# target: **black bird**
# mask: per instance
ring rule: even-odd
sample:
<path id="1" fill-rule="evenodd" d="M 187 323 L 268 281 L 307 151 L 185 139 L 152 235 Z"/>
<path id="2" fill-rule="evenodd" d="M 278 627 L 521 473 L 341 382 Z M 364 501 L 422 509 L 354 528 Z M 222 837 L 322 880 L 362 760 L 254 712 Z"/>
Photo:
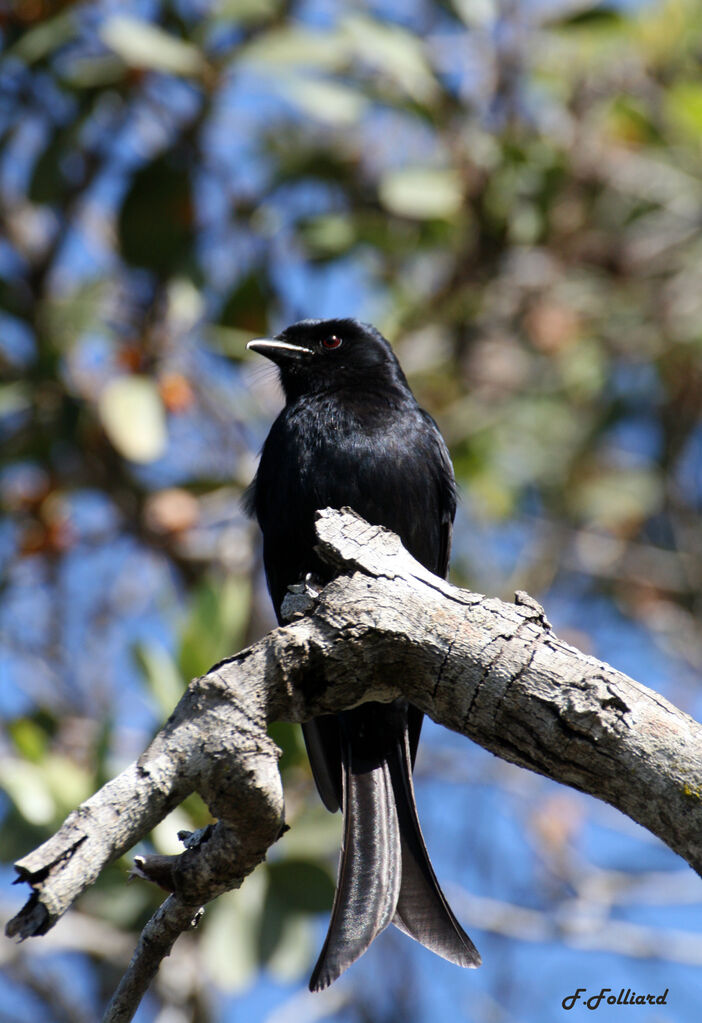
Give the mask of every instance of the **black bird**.
<path id="1" fill-rule="evenodd" d="M 286 401 L 264 444 L 257 474 L 245 498 L 249 513 L 256 516 L 262 530 L 265 574 L 278 619 L 286 589 L 310 573 L 328 580 L 330 571 L 315 554 L 314 515 L 319 508 L 349 506 L 372 524 L 381 524 L 397 534 L 408 551 L 431 572 L 446 577 L 456 501 L 453 471 L 446 446 L 432 417 L 419 407 L 390 345 L 374 327 L 352 319 L 301 320 L 272 339 L 253 340 L 247 347 L 271 359 L 278 367 Z M 433 871 L 418 822 L 412 779 L 412 771 L 423 714 L 403 699 L 390 704 L 368 703 L 335 716 L 320 716 L 302 727 L 319 795 L 329 810 L 343 809 L 344 828 L 336 892 L 327 938 L 309 983 L 311 991 L 325 988 L 365 951 L 373 939 L 391 922 L 440 956 L 466 968 L 480 965 L 479 953 L 452 913 Z"/>

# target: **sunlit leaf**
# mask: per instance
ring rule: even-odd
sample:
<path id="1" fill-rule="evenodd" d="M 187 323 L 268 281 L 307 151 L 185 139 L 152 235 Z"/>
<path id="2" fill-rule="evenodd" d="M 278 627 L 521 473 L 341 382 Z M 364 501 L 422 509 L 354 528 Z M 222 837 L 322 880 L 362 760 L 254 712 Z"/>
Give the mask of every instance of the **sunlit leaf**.
<path id="1" fill-rule="evenodd" d="M 122 14 L 109 17 L 100 28 L 100 35 L 104 44 L 130 66 L 173 73 L 178 75 L 191 76 L 199 74 L 206 65 L 203 56 L 196 46 L 177 38 L 156 25 L 141 19 Z"/>
<path id="2" fill-rule="evenodd" d="M 243 633 L 248 621 L 251 597 L 251 580 L 247 577 L 236 575 L 229 575 L 222 583 L 219 597 L 218 614 L 223 642 L 232 647 L 225 654 L 236 651 L 243 638 Z"/>
<path id="3" fill-rule="evenodd" d="M 353 123 L 359 119 L 366 105 L 366 100 L 356 89 L 326 80 L 298 77 L 292 77 L 284 80 L 283 84 L 286 97 L 304 112 L 315 119 L 341 125 Z"/>
<path id="4" fill-rule="evenodd" d="M 666 113 L 674 125 L 698 144 L 702 136 L 702 82 L 689 80 L 671 84 L 665 95 L 665 101 Z"/>
<path id="5" fill-rule="evenodd" d="M 288 71 L 294 67 L 303 67 L 306 71 L 338 68 L 349 59 L 349 48 L 347 42 L 337 33 L 315 31 L 295 26 L 272 29 L 258 36 L 241 51 L 239 59 L 243 61 L 264 64 L 267 70 L 276 73 L 281 69 Z"/>
<path id="6" fill-rule="evenodd" d="M 607 367 L 604 353 L 600 345 L 595 342 L 584 339 L 580 339 L 577 343 L 561 352 L 558 360 L 559 368 L 564 384 L 573 396 L 580 399 L 593 397 L 600 392 L 606 381 L 606 373 Z"/>
<path id="7" fill-rule="evenodd" d="M 381 202 L 392 213 L 414 219 L 448 218 L 456 214 L 461 207 L 463 199 L 461 180 L 454 170 L 414 167 L 387 172 L 381 179 L 379 190 Z"/>
<path id="8" fill-rule="evenodd" d="M 180 673 L 172 656 L 166 648 L 154 640 L 138 643 L 134 648 L 134 655 L 142 671 L 150 692 L 155 699 L 161 712 L 165 716 L 171 713 L 176 703 L 182 695 L 185 685 L 185 681 Z"/>
<path id="9" fill-rule="evenodd" d="M 463 22 L 470 26 L 481 26 L 489 24 L 491 20 L 495 17 L 496 9 L 496 0 L 452 0 L 452 6 Z"/>
<path id="10" fill-rule="evenodd" d="M 659 508 L 661 497 L 661 485 L 657 475 L 651 471 L 640 469 L 622 469 L 615 472 L 600 471 L 595 475 L 580 481 L 569 496 L 575 512 L 579 518 L 589 523 L 611 528 L 634 526 L 647 518 Z"/>
<path id="11" fill-rule="evenodd" d="M 96 886 L 88 889 L 81 898 L 81 911 L 104 920 L 125 931 L 142 925 L 154 909 L 154 896 L 160 891 L 152 886 L 139 883 L 125 884 L 127 869 L 121 864 L 112 868 L 115 873 L 110 873 L 110 868 L 103 870 Z"/>
<path id="12" fill-rule="evenodd" d="M 164 855 L 177 855 L 183 852 L 184 846 L 178 836 L 179 832 L 193 831 L 193 824 L 189 817 L 180 806 L 170 812 L 167 816 L 153 828 L 151 835 L 154 845 L 158 852 Z"/>
<path id="13" fill-rule="evenodd" d="M 8 731 L 17 750 L 23 758 L 35 763 L 40 762 L 47 749 L 48 739 L 46 731 L 34 720 L 30 718 L 22 718 L 12 721 L 8 726 Z"/>
<path id="14" fill-rule="evenodd" d="M 90 772 L 66 756 L 55 754 L 49 754 L 40 765 L 46 779 L 47 786 L 54 798 L 56 806 L 60 814 L 64 814 L 72 810 L 91 795 L 93 779 Z"/>
<path id="15" fill-rule="evenodd" d="M 357 57 L 375 67 L 381 74 L 390 78 L 406 93 L 417 101 L 425 102 L 434 98 L 438 91 L 437 83 L 425 55 L 422 38 L 399 25 L 384 23 L 362 14 L 354 14 L 343 19 L 343 29 L 352 46 Z"/>
<path id="16" fill-rule="evenodd" d="M 653 112 L 649 110 L 645 104 L 630 96 L 617 96 L 608 113 L 608 121 L 609 129 L 614 137 L 630 145 L 638 145 L 648 143 L 657 143 L 661 141 L 661 137 L 654 123 Z"/>
<path id="17" fill-rule="evenodd" d="M 282 918 L 278 937 L 272 952 L 266 958 L 266 966 L 271 975 L 280 983 L 291 983 L 298 979 L 309 967 L 315 953 L 314 932 L 310 918 L 302 914 L 288 913 Z"/>
<path id="18" fill-rule="evenodd" d="M 302 235 L 306 244 L 312 251 L 314 255 L 331 256 L 344 252 L 349 249 L 355 240 L 356 234 L 353 222 L 350 216 L 331 214 L 313 218 L 302 225 Z"/>
<path id="19" fill-rule="evenodd" d="M 185 814 L 189 822 L 189 827 L 193 830 L 205 827 L 212 822 L 212 816 L 207 806 L 198 793 L 193 793 L 182 802 L 179 808 L 182 813 Z"/>
<path id="20" fill-rule="evenodd" d="M 514 487 L 510 485 L 500 473 L 486 469 L 482 471 L 467 470 L 462 460 L 457 460 L 457 471 L 460 477 L 469 480 L 472 505 L 480 516 L 497 521 L 504 520 L 514 513 L 517 500 L 517 494 Z"/>
<path id="21" fill-rule="evenodd" d="M 217 583 L 211 580 L 203 581 L 192 596 L 191 606 L 181 636 L 178 664 L 183 675 L 188 680 L 204 673 L 216 662 L 240 649 L 249 613 L 251 596 L 250 581 L 242 577 L 232 575 Z"/>
<path id="22" fill-rule="evenodd" d="M 165 414 L 156 383 L 152 379 L 142 376 L 130 375 L 115 378 L 108 383 L 101 394 L 98 403 L 99 415 L 108 437 L 121 455 L 134 462 L 151 462 L 160 457 L 165 451 L 167 440 Z"/>
<path id="23" fill-rule="evenodd" d="M 339 848 L 341 837 L 341 816 L 327 812 L 318 801 L 312 807 L 295 817 L 290 830 L 284 837 L 282 847 L 287 857 L 300 860 L 308 858 L 317 860 L 322 857 L 333 857 Z"/>
<path id="24" fill-rule="evenodd" d="M 328 910 L 333 900 L 334 884 L 328 872 L 314 863 L 303 860 L 294 861 L 286 859 L 268 863 L 268 886 L 260 933 L 260 958 L 279 979 L 293 979 L 306 969 L 312 956 L 311 925 L 311 914 Z"/>
<path id="25" fill-rule="evenodd" d="M 169 324 L 177 331 L 186 332 L 194 327 L 201 319 L 205 311 L 205 305 L 201 291 L 197 288 L 191 279 L 184 277 L 175 279 L 169 282 L 167 298 L 167 316 Z"/>
<path id="26" fill-rule="evenodd" d="M 240 889 L 224 895 L 207 911 L 202 939 L 202 959 L 212 980 L 225 991 L 241 991 L 254 982 L 259 966 L 258 941 L 266 889 L 266 878 L 264 870 L 258 870 L 246 878 Z"/>
<path id="27" fill-rule="evenodd" d="M 55 801 L 45 772 L 40 765 L 34 764 L 15 758 L 5 756 L 0 761 L 0 786 L 12 800 L 25 820 L 34 825 L 47 825 L 52 822 L 55 814 Z"/>
<path id="28" fill-rule="evenodd" d="M 695 59 L 695 42 L 699 37 L 702 24 L 700 20 L 700 7 L 696 0 L 661 0 L 654 4 L 642 4 L 640 13 L 629 27 L 625 19 L 623 23 L 637 44 L 637 51 L 644 55 L 648 64 L 660 64 L 664 67 L 677 65 L 676 69 L 683 67 L 684 57 L 688 55 Z"/>

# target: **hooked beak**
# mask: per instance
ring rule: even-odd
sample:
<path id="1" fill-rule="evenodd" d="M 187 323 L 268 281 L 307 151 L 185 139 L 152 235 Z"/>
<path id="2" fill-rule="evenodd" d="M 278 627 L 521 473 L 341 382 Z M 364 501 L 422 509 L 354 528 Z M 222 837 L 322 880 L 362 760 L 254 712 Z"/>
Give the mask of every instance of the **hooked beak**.
<path id="1" fill-rule="evenodd" d="M 296 360 L 305 355 L 314 355 L 313 350 L 303 346 L 292 344 L 288 342 L 274 339 L 261 338 L 252 340 L 247 344 L 246 348 L 263 355 L 278 364 L 292 360 Z"/>

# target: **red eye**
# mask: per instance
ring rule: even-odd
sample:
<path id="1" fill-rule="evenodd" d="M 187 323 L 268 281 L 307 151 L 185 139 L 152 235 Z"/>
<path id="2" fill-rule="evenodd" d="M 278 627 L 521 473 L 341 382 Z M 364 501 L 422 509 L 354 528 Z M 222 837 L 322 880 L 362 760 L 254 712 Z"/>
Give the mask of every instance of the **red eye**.
<path id="1" fill-rule="evenodd" d="M 342 344 L 342 339 L 335 335 L 322 339 L 322 346 L 329 350 L 333 350 L 339 348 Z"/>

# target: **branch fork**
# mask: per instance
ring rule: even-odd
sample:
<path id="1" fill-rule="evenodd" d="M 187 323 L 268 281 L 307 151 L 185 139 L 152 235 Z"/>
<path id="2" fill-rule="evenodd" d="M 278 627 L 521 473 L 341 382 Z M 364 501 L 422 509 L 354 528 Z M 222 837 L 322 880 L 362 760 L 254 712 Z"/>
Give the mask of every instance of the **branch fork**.
<path id="1" fill-rule="evenodd" d="M 136 857 L 134 871 L 171 893 L 144 929 L 131 963 L 104 1017 L 105 1023 L 122 1023 L 131 1019 L 146 988 L 179 934 L 193 926 L 206 902 L 240 885 L 285 829 L 283 796 L 278 766 L 279 750 L 265 733 L 268 721 L 303 721 L 322 713 L 334 713 L 369 699 L 387 701 L 403 695 L 439 723 L 474 740 L 499 756 L 604 799 L 653 832 L 702 874 L 702 726 L 645 686 L 557 639 L 539 603 L 520 591 L 514 605 L 454 587 L 427 571 L 406 552 L 394 534 L 365 522 L 350 510 L 317 513 L 318 553 L 341 574 L 319 592 L 311 580 L 286 598 L 290 622 L 192 682 L 166 723 L 140 758 L 71 814 L 54 836 L 16 864 L 18 879 L 33 890 L 23 910 L 6 926 L 6 934 L 22 939 L 46 933 L 107 865 L 130 849 L 193 790 L 201 794 L 218 823 L 185 838 L 185 850 L 177 857 Z"/>

